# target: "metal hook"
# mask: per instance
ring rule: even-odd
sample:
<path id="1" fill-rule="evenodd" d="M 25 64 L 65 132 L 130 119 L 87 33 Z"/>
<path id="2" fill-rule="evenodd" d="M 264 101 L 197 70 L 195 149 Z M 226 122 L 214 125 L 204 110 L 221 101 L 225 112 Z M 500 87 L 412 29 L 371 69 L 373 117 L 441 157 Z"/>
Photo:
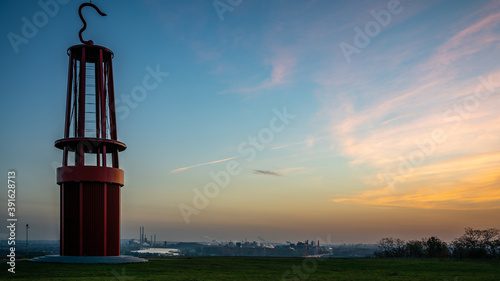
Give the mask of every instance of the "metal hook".
<path id="1" fill-rule="evenodd" d="M 92 40 L 84 41 L 82 37 L 82 32 L 86 29 L 87 25 L 87 24 L 81 13 L 83 7 L 88 6 L 92 7 L 102 16 L 107 16 L 106 14 L 100 11 L 98 7 L 91 3 L 84 3 L 80 5 L 79 10 L 79 15 L 84 25 L 80 30 L 79 33 L 79 37 L 80 41 L 86 45 L 93 45 L 93 41 Z"/>

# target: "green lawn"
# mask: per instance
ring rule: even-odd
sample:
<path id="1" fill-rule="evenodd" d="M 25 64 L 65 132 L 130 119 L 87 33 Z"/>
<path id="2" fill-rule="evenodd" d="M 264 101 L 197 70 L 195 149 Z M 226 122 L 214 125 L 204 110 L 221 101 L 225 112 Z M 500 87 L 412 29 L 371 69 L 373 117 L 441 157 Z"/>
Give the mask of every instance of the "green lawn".
<path id="1" fill-rule="evenodd" d="M 478 280 L 484 281 L 491 280 L 500 281 L 500 260 L 471 260 L 437 259 L 321 259 L 281 258 L 206 257 L 201 258 L 176 258 L 151 260 L 147 263 L 110 265 L 88 265 L 37 263 L 25 261 L 16 261 L 16 274 L 7 272 L 8 265 L 4 263 L 0 276 L 0 280 L 115 280 L 119 281 L 134 280 L 181 280 L 185 281 L 220 280 L 366 280 L 428 280 L 455 281 Z"/>

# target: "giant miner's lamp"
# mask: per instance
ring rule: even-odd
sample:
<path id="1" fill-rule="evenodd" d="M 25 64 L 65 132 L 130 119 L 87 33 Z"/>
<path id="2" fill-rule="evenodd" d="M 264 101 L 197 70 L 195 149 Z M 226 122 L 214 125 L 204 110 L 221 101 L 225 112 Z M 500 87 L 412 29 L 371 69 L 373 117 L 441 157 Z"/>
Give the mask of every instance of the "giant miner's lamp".
<path id="1" fill-rule="evenodd" d="M 89 6 L 95 9 L 100 15 L 105 16 L 94 4 L 85 3 L 79 6 L 79 15 L 84 25 L 79 34 L 80 40 L 83 44 L 73 46 L 68 49 L 69 61 L 64 137 L 55 142 L 55 146 L 63 151 L 62 167 L 57 168 L 57 182 L 60 186 L 60 255 L 50 255 L 33 259 L 31 261 L 71 263 L 110 263 L 143 262 L 147 260 L 129 256 L 120 256 L 120 190 L 124 183 L 124 173 L 119 167 L 118 153 L 126 149 L 126 145 L 117 139 L 112 60 L 113 52 L 105 47 L 94 45 L 91 40 L 83 41 L 82 34 L 87 25 L 81 13 L 83 7 Z"/>
<path id="2" fill-rule="evenodd" d="M 84 25 L 79 34 L 80 41 L 85 44 L 72 46 L 68 49 L 69 63 L 64 138 L 56 141 L 55 146 L 63 151 L 62 167 L 57 169 L 57 182 L 60 186 L 60 256 L 120 256 L 120 190 L 124 183 L 124 173 L 119 167 L 118 153 L 126 149 L 126 145 L 117 139 L 112 60 L 113 54 L 111 50 L 101 46 L 94 45 L 92 41 L 84 41 L 81 34 L 87 25 L 81 14 L 82 7 L 89 6 L 95 8 L 100 15 L 105 16 L 94 4 L 84 3 L 79 7 L 79 13 Z"/>

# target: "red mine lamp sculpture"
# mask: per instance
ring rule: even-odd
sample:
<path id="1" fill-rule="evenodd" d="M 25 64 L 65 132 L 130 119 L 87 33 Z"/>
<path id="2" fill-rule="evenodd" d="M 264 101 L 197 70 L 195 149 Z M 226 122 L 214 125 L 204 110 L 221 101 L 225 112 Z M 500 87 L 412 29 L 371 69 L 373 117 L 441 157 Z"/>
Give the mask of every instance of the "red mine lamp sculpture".
<path id="1" fill-rule="evenodd" d="M 96 6 L 90 3 L 83 3 L 78 10 L 84 25 L 79 34 L 80 40 L 83 44 L 73 46 L 68 49 L 69 61 L 64 137 L 55 142 L 55 146 L 63 151 L 62 167 L 57 168 L 57 183 L 60 187 L 60 256 L 120 256 L 120 190 L 124 183 L 124 173 L 119 167 L 118 153 L 126 149 L 126 145 L 117 140 L 112 60 L 113 54 L 111 50 L 82 39 L 82 33 L 86 27 L 86 23 L 81 14 L 82 7 L 89 6 L 95 9 L 100 15 L 105 16 Z"/>

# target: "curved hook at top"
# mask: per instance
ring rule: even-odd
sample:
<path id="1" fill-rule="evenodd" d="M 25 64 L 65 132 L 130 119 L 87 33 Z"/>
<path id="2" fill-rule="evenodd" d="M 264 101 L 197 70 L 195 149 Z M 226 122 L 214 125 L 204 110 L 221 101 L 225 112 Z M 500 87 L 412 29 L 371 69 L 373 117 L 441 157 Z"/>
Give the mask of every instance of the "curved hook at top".
<path id="1" fill-rule="evenodd" d="M 93 41 L 92 40 L 84 41 L 82 37 L 82 32 L 86 29 L 87 25 L 87 24 L 81 13 L 83 7 L 88 6 L 92 7 L 102 16 L 107 16 L 106 14 L 100 11 L 98 7 L 91 3 L 84 3 L 80 5 L 79 10 L 79 15 L 84 25 L 80 30 L 79 33 L 79 37 L 80 41 L 86 45 L 93 45 Z"/>

